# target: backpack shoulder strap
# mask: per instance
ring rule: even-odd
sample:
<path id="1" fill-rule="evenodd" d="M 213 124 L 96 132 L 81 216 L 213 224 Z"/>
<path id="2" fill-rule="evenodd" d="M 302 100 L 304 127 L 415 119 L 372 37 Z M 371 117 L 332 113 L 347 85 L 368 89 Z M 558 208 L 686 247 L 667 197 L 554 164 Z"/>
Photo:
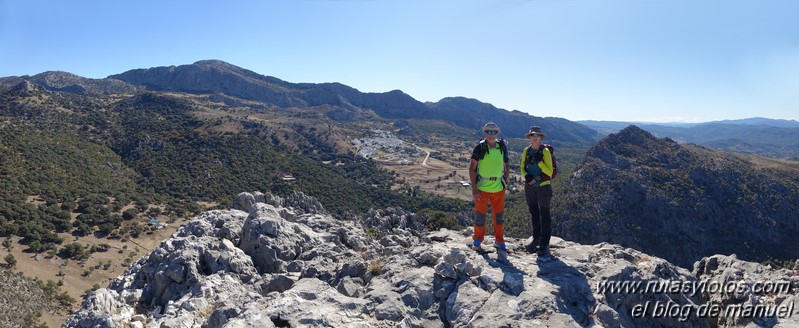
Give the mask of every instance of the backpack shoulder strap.
<path id="1" fill-rule="evenodd" d="M 482 160 L 485 154 L 488 150 L 487 146 L 485 142 L 485 139 L 481 139 L 475 147 L 473 151 L 472 156 L 471 158 L 477 160 L 477 161 Z"/>
<path id="2" fill-rule="evenodd" d="M 496 142 L 498 142 L 500 150 L 500 152 L 503 156 L 503 160 L 504 162 L 508 162 L 509 160 L 509 156 L 507 150 L 507 146 L 504 140 L 505 139 L 500 139 Z"/>
<path id="3" fill-rule="evenodd" d="M 533 156 L 535 153 L 536 152 L 531 150 L 533 150 L 532 145 L 528 145 L 528 146 L 524 148 L 524 153 L 523 155 L 525 159 L 525 165 L 528 165 L 533 162 L 532 161 Z"/>

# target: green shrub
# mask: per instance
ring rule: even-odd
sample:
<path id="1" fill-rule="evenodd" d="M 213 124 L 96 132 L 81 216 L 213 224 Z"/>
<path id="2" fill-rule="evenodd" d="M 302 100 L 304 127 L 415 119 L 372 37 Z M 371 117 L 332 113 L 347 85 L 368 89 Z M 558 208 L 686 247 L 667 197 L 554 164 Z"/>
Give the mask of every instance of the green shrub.
<path id="1" fill-rule="evenodd" d="M 9 268 L 13 268 L 17 263 L 17 261 L 13 254 L 9 254 L 4 257 L 4 260 Z"/>

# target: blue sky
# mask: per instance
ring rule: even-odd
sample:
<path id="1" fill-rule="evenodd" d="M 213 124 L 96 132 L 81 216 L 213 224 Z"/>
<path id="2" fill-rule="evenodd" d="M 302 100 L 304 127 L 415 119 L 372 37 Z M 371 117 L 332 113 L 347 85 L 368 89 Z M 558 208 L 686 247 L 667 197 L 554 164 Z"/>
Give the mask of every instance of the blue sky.
<path id="1" fill-rule="evenodd" d="M 799 120 L 799 0 L 503 0 L 499 1 L 453 0 L 386 0 L 184 1 L 84 1 L 0 0 L 0 76 L 32 75 L 51 70 L 65 71 L 86 77 L 99 78 L 137 68 L 189 64 L 202 59 L 218 59 L 263 74 L 294 82 L 341 82 L 365 92 L 383 92 L 399 89 L 421 101 L 436 101 L 444 97 L 463 96 L 537 116 L 626 121 L 680 121 L 689 122 L 756 117 Z"/>

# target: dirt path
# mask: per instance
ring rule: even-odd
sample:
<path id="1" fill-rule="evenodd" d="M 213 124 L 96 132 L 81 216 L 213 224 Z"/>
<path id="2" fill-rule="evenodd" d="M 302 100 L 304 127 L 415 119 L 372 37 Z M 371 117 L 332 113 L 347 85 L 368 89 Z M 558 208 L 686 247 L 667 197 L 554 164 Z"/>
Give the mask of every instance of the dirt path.
<path id="1" fill-rule="evenodd" d="M 430 152 L 426 150 L 424 150 L 426 153 L 426 155 L 421 165 L 425 167 L 429 167 L 429 164 L 428 166 L 427 162 L 430 156 Z"/>

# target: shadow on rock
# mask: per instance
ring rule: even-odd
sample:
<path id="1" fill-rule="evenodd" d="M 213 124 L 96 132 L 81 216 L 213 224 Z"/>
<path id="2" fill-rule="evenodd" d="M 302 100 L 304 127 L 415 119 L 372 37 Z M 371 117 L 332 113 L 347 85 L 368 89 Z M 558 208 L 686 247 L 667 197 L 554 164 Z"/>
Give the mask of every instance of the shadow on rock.
<path id="1" fill-rule="evenodd" d="M 570 266 L 554 256 L 550 255 L 545 258 L 537 257 L 536 262 L 539 268 L 537 276 L 547 282 L 558 287 L 557 300 L 557 305 L 559 309 L 563 313 L 569 314 L 576 322 L 583 326 L 590 325 L 592 322 L 590 314 L 596 303 L 591 287 L 586 276 L 578 270 Z"/>
<path id="2" fill-rule="evenodd" d="M 503 275 L 502 280 L 499 286 L 500 290 L 508 294 L 515 296 L 519 296 L 524 290 L 524 276 L 529 275 L 529 273 L 523 271 L 516 267 L 507 257 L 507 252 L 497 251 L 497 259 L 493 259 L 486 254 L 480 254 L 490 267 L 501 269 Z"/>

